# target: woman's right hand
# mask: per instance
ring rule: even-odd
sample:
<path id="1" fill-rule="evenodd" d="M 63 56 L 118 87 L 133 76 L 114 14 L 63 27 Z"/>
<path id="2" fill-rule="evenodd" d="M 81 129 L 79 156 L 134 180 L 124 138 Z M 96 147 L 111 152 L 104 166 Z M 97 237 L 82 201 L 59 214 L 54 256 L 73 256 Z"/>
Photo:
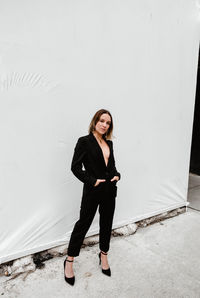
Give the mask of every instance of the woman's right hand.
<path id="1" fill-rule="evenodd" d="M 101 183 L 107 181 L 104 179 L 97 179 L 95 185 L 94 184 L 95 187 L 99 185 Z"/>

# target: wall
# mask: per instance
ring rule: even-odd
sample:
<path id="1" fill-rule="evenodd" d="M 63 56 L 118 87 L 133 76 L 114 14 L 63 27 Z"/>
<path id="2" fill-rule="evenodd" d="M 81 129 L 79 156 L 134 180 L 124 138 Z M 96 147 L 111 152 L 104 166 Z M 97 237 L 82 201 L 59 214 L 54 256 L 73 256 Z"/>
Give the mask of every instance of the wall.
<path id="1" fill-rule="evenodd" d="M 73 175 L 70 170 L 71 160 L 75 144 L 79 136 L 86 135 L 90 120 L 97 109 L 106 108 L 110 110 L 114 119 L 114 149 L 117 168 L 123 177 L 119 182 L 114 227 L 138 220 L 186 205 L 191 140 L 199 41 L 199 1 L 177 0 L 114 1 L 110 0 L 64 1 L 60 0 L 42 1 L 9 1 L 0 2 L 0 134 L 1 138 L 0 157 L 0 263 L 7 261 L 68 242 L 71 231 L 79 215 L 82 185 Z M 98 214 L 88 234 L 98 233 Z"/>

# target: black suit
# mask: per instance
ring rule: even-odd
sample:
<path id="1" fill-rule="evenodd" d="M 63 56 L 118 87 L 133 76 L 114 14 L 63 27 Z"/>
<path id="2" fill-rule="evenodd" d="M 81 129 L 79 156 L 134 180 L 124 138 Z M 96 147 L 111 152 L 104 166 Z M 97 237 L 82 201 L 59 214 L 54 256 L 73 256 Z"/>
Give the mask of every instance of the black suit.
<path id="1" fill-rule="evenodd" d="M 121 177 L 115 166 L 115 161 L 113 151 L 113 144 L 111 140 L 104 139 L 107 143 L 110 149 L 110 154 L 107 166 L 106 166 L 102 150 L 92 132 L 90 134 L 79 138 L 75 148 L 71 166 L 71 170 L 78 179 L 84 183 L 80 212 L 80 218 L 76 223 L 72 232 L 68 248 L 68 256 L 78 256 L 80 251 L 81 246 L 85 236 L 94 218 L 98 206 L 99 204 L 100 222 L 100 230 L 99 234 L 100 236 L 99 245 L 101 250 L 105 252 L 109 251 L 109 245 L 113 218 L 115 206 L 115 199 L 117 192 L 116 180 L 112 182 L 110 180 L 115 176 Z M 94 186 L 97 179 L 105 179 L 105 182 L 101 182 L 98 186 Z M 83 164 L 85 169 L 82 169 Z"/>

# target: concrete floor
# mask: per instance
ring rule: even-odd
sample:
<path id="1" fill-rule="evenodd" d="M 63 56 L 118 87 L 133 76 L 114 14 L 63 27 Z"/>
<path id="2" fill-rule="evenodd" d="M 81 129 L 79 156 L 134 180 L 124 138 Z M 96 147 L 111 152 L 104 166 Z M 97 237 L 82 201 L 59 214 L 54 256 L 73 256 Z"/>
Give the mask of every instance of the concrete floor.
<path id="1" fill-rule="evenodd" d="M 189 206 L 196 209 L 200 211 L 200 176 L 195 175 L 191 174 L 190 175 L 188 189 L 188 200 L 190 203 L 190 205 Z"/>
<path id="2" fill-rule="evenodd" d="M 64 297 L 85 298 L 89 297 L 96 298 L 118 297 L 123 298 L 161 298 L 165 297 L 170 298 L 200 298 L 200 239 L 199 235 L 200 219 L 200 212 L 196 209 L 200 209 L 200 181 L 199 177 L 190 177 L 189 190 L 189 200 L 194 209 L 188 208 L 187 212 L 183 214 L 143 228 L 139 228 L 135 234 L 130 236 L 112 238 L 109 259 L 112 272 L 112 276 L 108 277 L 102 274 L 98 262 L 97 254 L 99 250 L 97 245 L 82 249 L 79 257 L 75 259 L 74 270 L 75 268 L 76 281 L 73 288 L 64 281 L 63 265 L 64 257 L 59 258 L 55 258 L 45 262 L 45 268 L 37 270 L 26 277 L 22 275 L 13 280 L 9 281 L 7 277 L 2 277 L 0 281 L 1 284 L 0 295 L 11 298 L 15 297 L 24 298 L 59 298 Z M 199 196 L 196 192 L 199 188 Z"/>

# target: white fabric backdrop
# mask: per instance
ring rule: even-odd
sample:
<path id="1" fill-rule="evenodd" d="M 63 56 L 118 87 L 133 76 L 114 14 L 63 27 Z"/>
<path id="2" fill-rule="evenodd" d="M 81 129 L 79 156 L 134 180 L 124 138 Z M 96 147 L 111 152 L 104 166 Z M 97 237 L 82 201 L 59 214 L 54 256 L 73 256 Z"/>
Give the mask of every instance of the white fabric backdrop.
<path id="1" fill-rule="evenodd" d="M 167 211 L 186 204 L 191 140 L 199 40 L 199 2 L 190 0 L 159 0 L 131 1 L 127 0 L 45 1 L 10 0 L 0 2 L 0 134 L 1 138 L 0 155 L 0 263 L 62 244 L 67 244 L 72 229 L 79 215 L 82 185 L 70 171 L 72 155 L 78 137 L 86 135 L 90 120 L 97 109 L 106 108 L 110 110 L 114 119 L 114 149 L 117 168 L 122 177 L 118 184 L 118 193 L 114 225 L 116 227 Z M 88 234 L 98 233 L 98 213 Z"/>

